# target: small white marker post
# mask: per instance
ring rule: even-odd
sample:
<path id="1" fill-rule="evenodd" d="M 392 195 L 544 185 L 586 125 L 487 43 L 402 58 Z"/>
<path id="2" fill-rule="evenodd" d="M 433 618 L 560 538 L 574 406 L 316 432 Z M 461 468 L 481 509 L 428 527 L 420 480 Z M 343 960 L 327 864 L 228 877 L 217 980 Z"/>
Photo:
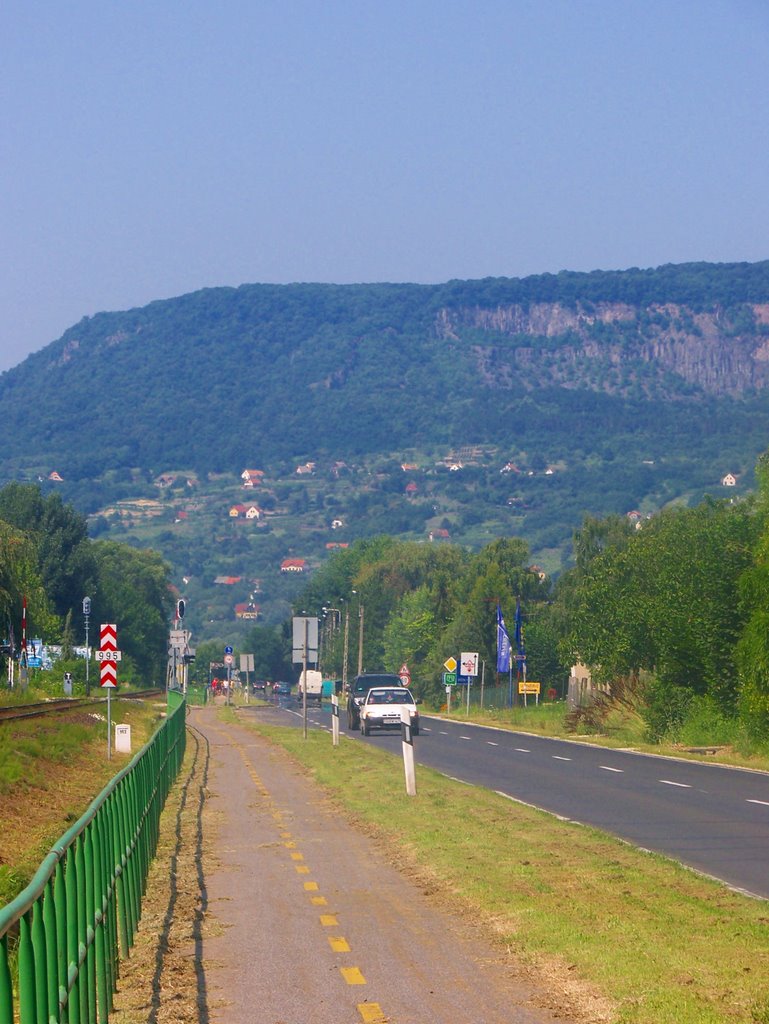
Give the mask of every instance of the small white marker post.
<path id="1" fill-rule="evenodd" d="M 411 719 L 408 708 L 401 708 L 401 722 L 402 744 L 406 785 L 406 793 L 410 796 L 416 796 L 416 786 L 412 730 Z"/>
<path id="2" fill-rule="evenodd" d="M 332 738 L 333 746 L 338 746 L 339 742 L 339 700 L 337 695 L 333 694 L 331 698 L 332 710 Z"/>

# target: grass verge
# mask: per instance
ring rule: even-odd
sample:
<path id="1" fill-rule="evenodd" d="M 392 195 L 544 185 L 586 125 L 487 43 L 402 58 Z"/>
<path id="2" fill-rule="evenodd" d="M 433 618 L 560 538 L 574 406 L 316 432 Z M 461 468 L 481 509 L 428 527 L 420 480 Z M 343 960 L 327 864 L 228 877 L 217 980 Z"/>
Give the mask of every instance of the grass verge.
<path id="1" fill-rule="evenodd" d="M 564 994 L 563 1005 L 579 1003 L 579 992 L 596 992 L 611 1008 L 581 1018 L 626 1024 L 767 1024 L 769 1020 L 769 905 L 747 898 L 657 855 L 643 853 L 596 830 L 568 824 L 484 790 L 455 783 L 426 768 L 418 768 L 418 797 L 406 798 L 401 760 L 377 748 L 344 740 L 334 750 L 326 733 L 311 732 L 305 741 L 299 730 L 247 723 L 284 748 L 313 775 L 351 819 L 381 839 L 397 864 L 418 876 L 429 891 L 480 922 L 493 937 Z"/>
<path id="2" fill-rule="evenodd" d="M 101 712 L 73 711 L 72 715 L 9 721 L 0 725 L 0 905 L 5 905 L 24 888 L 53 844 L 85 811 L 90 803 L 104 787 L 130 760 L 133 755 L 113 753 L 112 760 L 106 758 L 106 721 Z M 138 751 L 151 736 L 159 721 L 160 709 L 142 701 L 114 701 L 113 722 L 131 725 L 133 752 Z"/>

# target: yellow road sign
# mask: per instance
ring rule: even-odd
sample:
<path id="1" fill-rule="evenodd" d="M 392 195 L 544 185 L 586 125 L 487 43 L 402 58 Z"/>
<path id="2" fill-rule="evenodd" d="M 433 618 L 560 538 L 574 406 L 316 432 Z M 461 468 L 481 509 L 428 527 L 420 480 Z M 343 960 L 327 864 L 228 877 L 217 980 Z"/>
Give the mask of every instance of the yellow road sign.
<path id="1" fill-rule="evenodd" d="M 454 672 L 456 669 L 458 664 L 455 658 L 451 655 L 444 663 L 444 668 L 449 672 Z"/>

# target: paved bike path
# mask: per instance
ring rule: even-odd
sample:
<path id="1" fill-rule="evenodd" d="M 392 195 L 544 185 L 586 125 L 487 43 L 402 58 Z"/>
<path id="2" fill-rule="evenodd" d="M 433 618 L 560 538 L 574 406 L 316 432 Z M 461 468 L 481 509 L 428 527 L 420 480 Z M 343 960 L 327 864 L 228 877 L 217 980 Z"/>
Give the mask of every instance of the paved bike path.
<path id="1" fill-rule="evenodd" d="M 390 865 L 372 841 L 342 820 L 315 785 L 279 750 L 244 726 L 220 722 L 213 707 L 191 709 L 189 724 L 207 738 L 210 760 L 204 827 L 207 833 L 206 885 L 209 915 L 223 927 L 206 930 L 202 951 L 212 1024 L 470 1024 L 552 1024 L 557 1018 L 541 1006 L 541 994 L 515 975 L 509 963 L 469 925 L 434 907 L 416 883 Z"/>

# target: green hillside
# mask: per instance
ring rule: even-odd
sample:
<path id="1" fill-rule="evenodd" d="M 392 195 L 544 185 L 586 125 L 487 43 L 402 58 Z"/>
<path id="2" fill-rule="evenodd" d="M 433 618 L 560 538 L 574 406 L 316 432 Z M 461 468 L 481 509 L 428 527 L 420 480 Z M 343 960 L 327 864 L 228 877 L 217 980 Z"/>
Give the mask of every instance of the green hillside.
<path id="1" fill-rule="evenodd" d="M 570 535 L 585 514 L 652 513 L 673 502 L 687 503 L 721 490 L 726 473 L 736 476 L 736 494 L 752 486 L 752 467 L 769 439 L 769 361 L 764 357 L 769 333 L 769 262 L 754 264 L 695 264 L 618 272 L 571 273 L 434 285 L 258 285 L 210 289 L 133 310 L 89 317 L 0 378 L 0 482 L 39 480 L 90 515 L 94 535 L 113 535 L 159 547 L 181 577 L 199 580 L 214 623 L 232 621 L 235 592 L 222 596 L 211 581 L 226 572 L 243 580 L 237 601 L 248 600 L 259 579 L 268 616 L 275 618 L 288 606 L 294 588 L 278 568 L 287 555 L 319 564 L 335 544 L 381 532 L 434 541 L 445 537 L 476 548 L 499 535 L 519 535 L 529 542 L 533 559 L 553 573 L 570 557 Z M 257 522 L 230 518 L 229 507 L 245 499 L 241 471 L 263 469 Z M 152 516 L 119 502 L 158 501 Z M 314 472 L 296 474 L 309 461 Z"/>

